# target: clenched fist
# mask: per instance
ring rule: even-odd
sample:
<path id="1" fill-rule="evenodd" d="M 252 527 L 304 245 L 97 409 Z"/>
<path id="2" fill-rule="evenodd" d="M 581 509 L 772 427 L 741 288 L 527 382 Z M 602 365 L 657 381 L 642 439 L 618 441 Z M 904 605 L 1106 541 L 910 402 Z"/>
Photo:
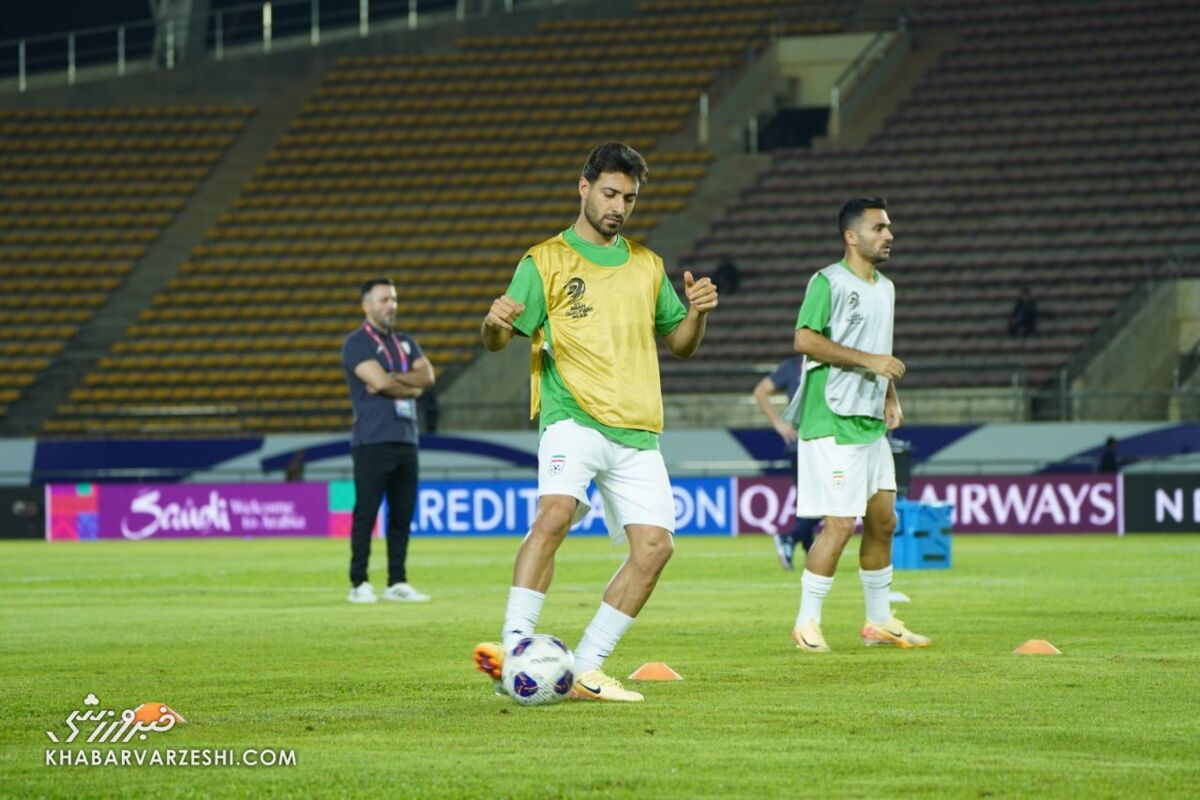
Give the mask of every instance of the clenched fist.
<path id="1" fill-rule="evenodd" d="M 484 321 L 484 325 L 491 328 L 497 328 L 512 331 L 513 323 L 523 312 L 525 308 L 523 304 L 517 302 L 512 298 L 506 295 L 502 295 L 494 300 Z"/>

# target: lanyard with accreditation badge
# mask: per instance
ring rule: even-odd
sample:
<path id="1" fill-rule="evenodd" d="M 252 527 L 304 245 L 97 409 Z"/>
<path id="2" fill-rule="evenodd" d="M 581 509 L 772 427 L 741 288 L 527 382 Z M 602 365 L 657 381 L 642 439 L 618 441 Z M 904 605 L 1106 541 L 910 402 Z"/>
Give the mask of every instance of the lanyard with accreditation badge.
<path id="1" fill-rule="evenodd" d="M 398 418 L 412 420 L 415 416 L 415 404 L 413 398 L 393 399 L 394 412 Z M 387 361 L 389 374 L 395 372 L 395 362 L 383 339 L 379 337 L 368 323 L 364 323 L 363 329 L 382 351 Z M 408 358 L 397 336 L 391 331 L 390 338 L 395 347 L 397 355 L 400 359 L 400 372 L 405 374 L 409 369 Z"/>

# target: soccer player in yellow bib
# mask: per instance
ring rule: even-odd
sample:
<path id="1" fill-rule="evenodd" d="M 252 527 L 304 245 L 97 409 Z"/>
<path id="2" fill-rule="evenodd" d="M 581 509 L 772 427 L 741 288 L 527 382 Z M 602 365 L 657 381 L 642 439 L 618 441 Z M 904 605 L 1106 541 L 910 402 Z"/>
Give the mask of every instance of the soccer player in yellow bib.
<path id="1" fill-rule="evenodd" d="M 480 670 L 499 680 L 504 651 L 533 632 L 554 573 L 554 555 L 572 526 L 591 510 L 586 487 L 594 479 L 602 495 L 609 533 L 614 545 L 628 541 L 629 555 L 608 584 L 599 608 L 575 650 L 575 682 L 570 696 L 581 699 L 636 702 L 644 698 L 603 672 L 602 665 L 648 599 L 673 551 L 674 501 L 658 441 L 664 423 L 656 335 L 676 357 L 691 358 L 704 336 L 707 314 L 717 306 L 717 290 L 710 280 L 685 273 L 686 309 L 668 280 L 661 259 L 651 250 L 620 235 L 649 173 L 642 155 L 622 143 L 601 144 L 589 154 L 578 182 L 581 214 L 570 228 L 530 249 L 521 261 L 505 294 L 494 301 L 480 329 L 487 350 L 502 351 L 517 333 L 531 339 L 531 416 L 540 413 L 538 504 L 534 520 L 517 553 L 500 642 L 479 644 L 473 654 Z"/>

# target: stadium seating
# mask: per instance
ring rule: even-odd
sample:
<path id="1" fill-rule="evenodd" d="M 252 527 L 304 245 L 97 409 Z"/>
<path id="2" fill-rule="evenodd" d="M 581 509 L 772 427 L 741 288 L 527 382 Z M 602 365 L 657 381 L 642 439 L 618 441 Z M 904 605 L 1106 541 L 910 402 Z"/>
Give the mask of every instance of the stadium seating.
<path id="1" fill-rule="evenodd" d="M 125 281 L 136 263 L 183 207 L 188 197 L 230 146 L 252 111 L 242 107 L 158 107 L 0 111 L 0 351 L 5 356 L 0 362 L 0 414 L 6 413 L 56 357 L 80 343 L 73 341 L 80 329 Z"/>
<path id="2" fill-rule="evenodd" d="M 399 285 L 399 326 L 417 336 L 444 382 L 479 354 L 478 323 L 526 248 L 564 228 L 578 214 L 574 186 L 586 151 L 604 139 L 622 139 L 647 154 L 652 176 L 627 233 L 640 239 L 665 215 L 682 210 L 713 157 L 708 152 L 660 148 L 658 142 L 682 129 L 700 94 L 724 71 L 746 63 L 747 52 L 763 46 L 779 24 L 814 30 L 835 29 L 855 3 L 848 0 L 798 5 L 777 0 L 707 0 L 685 3 L 651 1 L 634 20 L 545 21 L 528 37 L 465 37 L 457 52 L 441 55 L 365 55 L 344 57 L 327 75 L 287 132 L 188 262 L 45 427 L 51 434 L 197 433 L 282 430 L 343 430 L 349 426 L 349 405 L 339 359 L 340 340 L 361 320 L 356 289 L 362 279 L 390 275 Z M 616 44 L 599 55 L 594 46 L 595 31 L 622 31 Z"/>
<path id="3" fill-rule="evenodd" d="M 810 275 L 842 254 L 833 219 L 839 203 L 849 196 L 886 196 L 895 226 L 894 258 L 884 269 L 897 283 L 895 352 L 910 366 L 904 385 L 930 387 L 1008 385 L 1015 380 L 1037 386 L 1052 380 L 1135 284 L 1161 271 L 1172 245 L 1200 242 L 1187 223 L 1200 209 L 1200 146 L 1199 79 L 1193 66 L 1200 55 L 1200 6 L 1180 0 L 1155 2 L 1035 3 L 920 0 L 908 8 L 915 29 L 946 26 L 962 34 L 869 143 L 861 147 L 777 151 L 771 166 L 695 244 L 685 263 L 705 273 L 727 258 L 737 262 L 743 275 L 740 293 L 722 300 L 722 314 L 710 324 L 704 361 L 718 360 L 711 372 L 694 363 L 663 363 L 667 391 L 745 391 L 755 366 L 775 362 L 790 354 L 791 330 Z M 1026 341 L 1009 338 L 1005 324 L 1019 287 L 1030 287 L 1039 307 L 1038 332 Z"/>

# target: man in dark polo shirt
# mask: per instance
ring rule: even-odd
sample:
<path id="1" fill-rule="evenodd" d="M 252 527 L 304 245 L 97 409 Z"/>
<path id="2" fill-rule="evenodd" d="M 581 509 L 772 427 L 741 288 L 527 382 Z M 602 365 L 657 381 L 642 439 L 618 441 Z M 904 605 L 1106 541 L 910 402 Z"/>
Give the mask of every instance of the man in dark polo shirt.
<path id="1" fill-rule="evenodd" d="M 354 412 L 352 446 L 356 498 L 351 531 L 350 602 L 371 604 L 378 599 L 372 586 L 367 581 L 372 529 L 383 497 L 388 499 L 387 541 L 388 559 L 388 588 L 381 593 L 384 600 L 418 602 L 431 599 L 407 583 L 406 558 L 411 521 L 417 494 L 418 468 L 418 439 L 416 399 L 435 382 L 434 368 L 411 336 L 394 331 L 397 303 L 396 288 L 390 279 L 379 278 L 366 281 L 360 289 L 365 322 L 345 338 L 342 348 L 342 359 Z"/>

